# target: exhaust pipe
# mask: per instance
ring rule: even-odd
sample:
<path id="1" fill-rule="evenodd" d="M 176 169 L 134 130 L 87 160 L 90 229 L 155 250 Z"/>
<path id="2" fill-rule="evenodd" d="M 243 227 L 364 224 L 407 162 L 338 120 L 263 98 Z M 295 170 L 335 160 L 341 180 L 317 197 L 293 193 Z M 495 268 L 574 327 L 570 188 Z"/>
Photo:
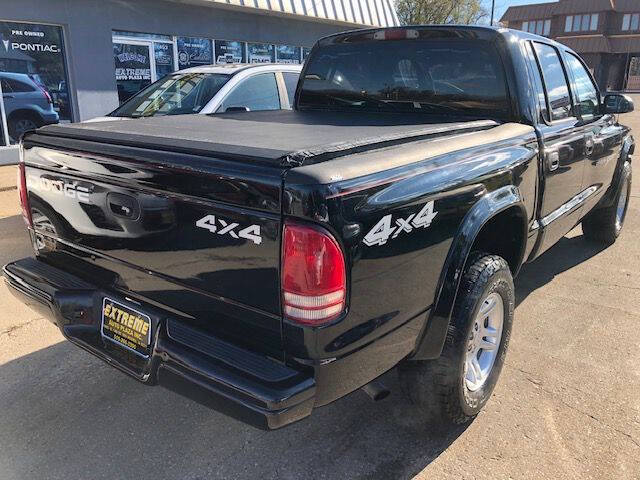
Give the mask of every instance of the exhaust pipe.
<path id="1" fill-rule="evenodd" d="M 378 380 L 374 380 L 360 388 L 374 401 L 379 401 L 384 399 L 390 394 L 390 390 L 386 388 L 382 382 Z"/>

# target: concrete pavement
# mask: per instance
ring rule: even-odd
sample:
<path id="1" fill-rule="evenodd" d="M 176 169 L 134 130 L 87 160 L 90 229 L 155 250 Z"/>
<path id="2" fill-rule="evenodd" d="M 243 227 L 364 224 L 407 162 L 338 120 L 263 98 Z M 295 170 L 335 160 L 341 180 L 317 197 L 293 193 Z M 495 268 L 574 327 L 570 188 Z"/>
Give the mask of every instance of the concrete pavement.
<path id="1" fill-rule="evenodd" d="M 496 390 L 485 411 L 468 427 L 434 432 L 416 418 L 398 390 L 394 371 L 386 376 L 393 393 L 387 400 L 374 404 L 360 391 L 316 411 L 309 419 L 276 432 L 261 432 L 159 388 L 146 388 L 64 341 L 56 328 L 20 304 L 0 285 L 0 466 L 0 479 L 169 479 L 192 480 L 209 478 L 240 479 L 388 479 L 397 478 L 442 479 L 640 479 L 640 272 L 640 181 L 637 173 L 624 233 L 615 245 L 604 250 L 584 240 L 579 226 L 539 259 L 525 267 L 516 281 L 518 306 L 507 363 Z M 0 262 L 30 254 L 18 207 L 11 208 L 1 199 L 5 219 L 0 217 Z M 640 111 L 623 120 L 633 126 L 640 140 Z"/>
<path id="2" fill-rule="evenodd" d="M 20 213 L 19 201 L 18 198 L 16 185 L 17 175 L 17 166 L 5 166 L 0 168 L 0 219 L 16 215 Z"/>

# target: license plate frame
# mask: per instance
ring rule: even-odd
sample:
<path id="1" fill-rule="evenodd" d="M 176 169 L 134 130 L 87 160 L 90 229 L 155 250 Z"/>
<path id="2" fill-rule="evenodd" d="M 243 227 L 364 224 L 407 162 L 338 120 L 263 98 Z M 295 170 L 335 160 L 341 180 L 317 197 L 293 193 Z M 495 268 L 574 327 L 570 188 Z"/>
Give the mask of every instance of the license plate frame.
<path id="1" fill-rule="evenodd" d="M 117 345 L 122 348 L 143 358 L 149 358 L 151 351 L 152 326 L 152 321 L 150 316 L 124 303 L 105 296 L 102 301 L 100 333 L 103 338 Z"/>

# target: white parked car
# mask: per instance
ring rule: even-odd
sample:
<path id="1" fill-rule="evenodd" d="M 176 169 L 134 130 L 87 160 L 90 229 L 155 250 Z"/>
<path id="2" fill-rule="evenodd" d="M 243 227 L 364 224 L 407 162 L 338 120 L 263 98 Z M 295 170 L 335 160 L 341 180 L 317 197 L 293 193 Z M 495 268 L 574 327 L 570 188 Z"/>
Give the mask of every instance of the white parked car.
<path id="1" fill-rule="evenodd" d="M 242 64 L 231 64 L 194 67 L 169 74 L 136 94 L 107 116 L 94 118 L 88 122 L 116 120 L 165 115 L 194 114 L 209 114 L 227 112 L 289 109 L 292 107 L 296 86 L 302 66 L 285 64 L 250 65 Z"/>

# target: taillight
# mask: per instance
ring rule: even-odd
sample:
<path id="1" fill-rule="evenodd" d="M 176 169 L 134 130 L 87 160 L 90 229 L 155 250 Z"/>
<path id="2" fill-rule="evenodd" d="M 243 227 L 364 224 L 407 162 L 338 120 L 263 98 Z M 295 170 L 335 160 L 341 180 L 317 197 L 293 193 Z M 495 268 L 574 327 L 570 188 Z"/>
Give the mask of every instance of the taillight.
<path id="1" fill-rule="evenodd" d="M 43 94 L 45 98 L 49 104 L 53 104 L 53 100 L 51 96 L 47 90 L 42 86 L 41 85 L 37 85 L 40 90 Z"/>
<path id="2" fill-rule="evenodd" d="M 315 326 L 327 323 L 337 318 L 344 311 L 346 296 L 346 280 L 344 255 L 339 245 L 332 235 L 324 229 L 292 223 L 285 223 L 283 239 L 282 273 L 282 290 L 284 313 L 286 318 L 298 323 Z"/>
<path id="3" fill-rule="evenodd" d="M 33 224 L 27 189 L 25 167 L 23 155 L 23 149 L 20 145 L 20 160 L 18 166 L 18 171 L 17 186 L 19 195 L 19 199 L 22 211 L 23 218 L 28 227 L 33 227 Z"/>

